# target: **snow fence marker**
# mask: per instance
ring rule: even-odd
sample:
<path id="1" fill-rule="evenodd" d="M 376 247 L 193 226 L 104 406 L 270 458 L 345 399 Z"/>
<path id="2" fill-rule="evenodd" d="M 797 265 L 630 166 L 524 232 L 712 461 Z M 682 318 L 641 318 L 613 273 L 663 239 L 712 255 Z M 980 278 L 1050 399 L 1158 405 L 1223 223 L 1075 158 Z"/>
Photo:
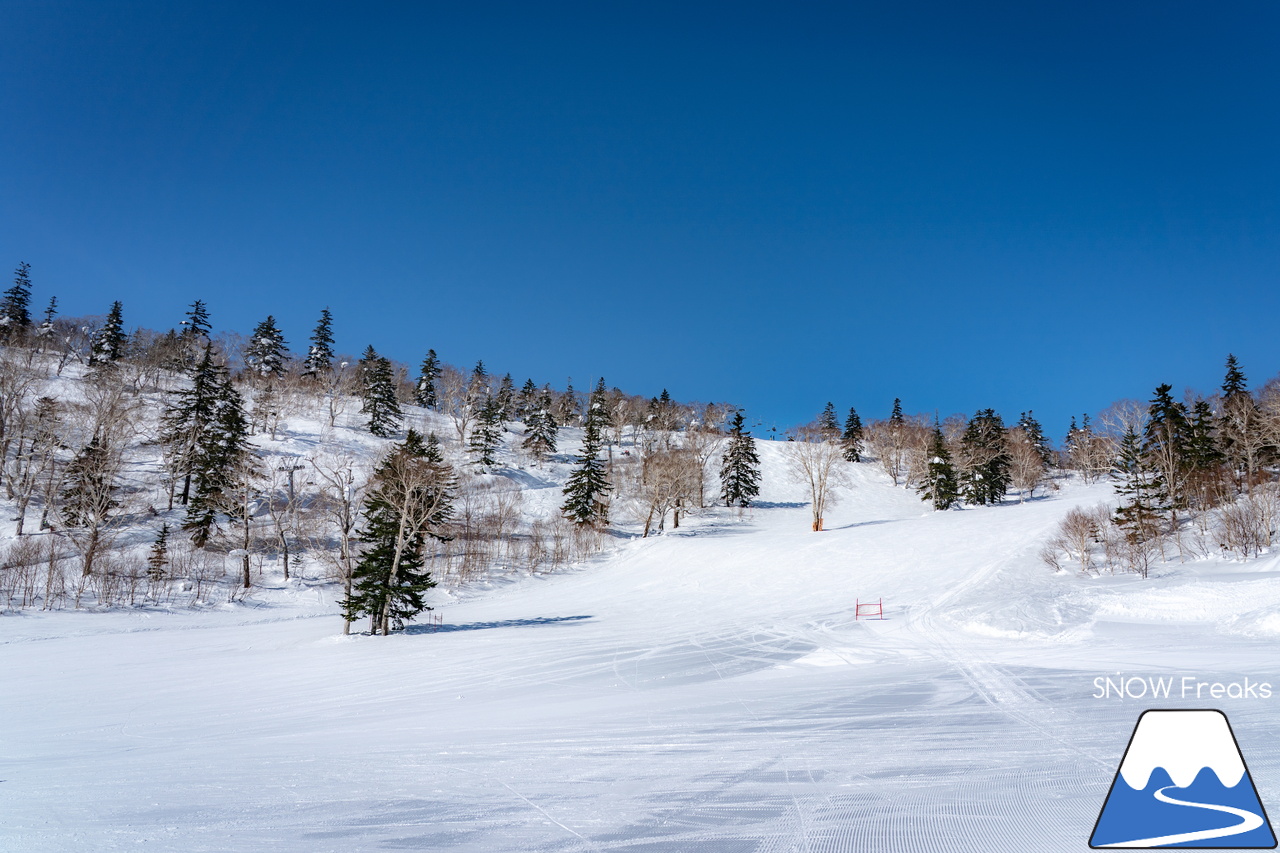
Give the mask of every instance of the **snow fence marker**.
<path id="1" fill-rule="evenodd" d="M 883 606 L 883 599 L 881 598 L 875 602 L 863 603 L 859 599 L 855 599 L 855 622 L 864 617 L 871 619 L 884 619 Z"/>

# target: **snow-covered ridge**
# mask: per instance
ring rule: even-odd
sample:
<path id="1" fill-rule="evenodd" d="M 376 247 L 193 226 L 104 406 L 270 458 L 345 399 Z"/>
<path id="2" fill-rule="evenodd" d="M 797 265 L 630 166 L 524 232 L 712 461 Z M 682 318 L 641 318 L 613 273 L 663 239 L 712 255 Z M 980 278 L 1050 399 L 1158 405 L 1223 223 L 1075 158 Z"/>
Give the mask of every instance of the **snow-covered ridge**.
<path id="1" fill-rule="evenodd" d="M 1136 790 L 1144 790 L 1155 767 L 1164 767 L 1177 787 L 1189 787 L 1199 772 L 1206 767 L 1212 770 L 1226 787 L 1236 787 L 1245 773 L 1245 767 L 1225 716 L 1217 710 L 1173 710 L 1169 711 L 1149 711 L 1142 716 L 1120 770 L 1127 785 Z"/>

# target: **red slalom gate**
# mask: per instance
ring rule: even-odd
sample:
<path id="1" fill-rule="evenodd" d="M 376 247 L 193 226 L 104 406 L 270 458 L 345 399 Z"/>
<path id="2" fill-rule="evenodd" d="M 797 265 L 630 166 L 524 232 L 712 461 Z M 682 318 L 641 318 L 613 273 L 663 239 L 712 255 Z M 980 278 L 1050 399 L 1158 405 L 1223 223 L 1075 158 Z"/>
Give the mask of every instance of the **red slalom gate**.
<path id="1" fill-rule="evenodd" d="M 855 620 L 865 617 L 871 619 L 884 619 L 883 606 L 883 600 L 882 598 L 873 603 L 862 603 L 859 599 L 855 599 Z"/>
<path id="2" fill-rule="evenodd" d="M 438 632 L 442 627 L 442 614 L 429 612 L 425 614 L 426 618 L 425 626 L 429 632 Z"/>

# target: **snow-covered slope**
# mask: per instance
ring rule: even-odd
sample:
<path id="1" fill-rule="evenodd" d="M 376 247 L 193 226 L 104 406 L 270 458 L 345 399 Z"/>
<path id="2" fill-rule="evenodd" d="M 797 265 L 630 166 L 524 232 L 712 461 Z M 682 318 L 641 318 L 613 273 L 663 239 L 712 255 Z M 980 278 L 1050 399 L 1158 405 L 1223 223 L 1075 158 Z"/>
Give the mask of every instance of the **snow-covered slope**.
<path id="1" fill-rule="evenodd" d="M 0 618 L 0 799 L 0 848 L 17 850 L 544 851 L 1059 851 L 1084 847 L 1137 715 L 1145 706 L 1179 707 L 1182 701 L 1095 699 L 1094 678 L 1121 673 L 1280 681 L 1265 615 L 1280 599 L 1277 565 L 1190 564 L 1144 582 L 1132 577 L 1083 578 L 1049 572 L 1035 556 L 1066 510 L 1107 498 L 1108 487 L 1067 483 L 1059 493 L 1022 504 L 935 514 L 868 464 L 858 465 L 820 533 L 810 532 L 804 492 L 785 476 L 782 444 L 759 442 L 765 477 L 760 506 L 744 515 L 716 509 L 648 540 L 620 534 L 601 556 L 568 572 L 434 592 L 443 630 L 414 627 L 393 637 L 341 636 L 332 586 L 302 581 L 260 593 L 249 603 L 195 611 L 27 612 Z M 1223 699 L 1264 800 L 1280 791 L 1280 766 L 1268 746 L 1280 732 L 1280 718 L 1268 700 Z M 854 601 L 884 599 L 885 620 L 854 619 Z M 1194 602 L 1205 596 L 1220 604 L 1207 619 Z"/>

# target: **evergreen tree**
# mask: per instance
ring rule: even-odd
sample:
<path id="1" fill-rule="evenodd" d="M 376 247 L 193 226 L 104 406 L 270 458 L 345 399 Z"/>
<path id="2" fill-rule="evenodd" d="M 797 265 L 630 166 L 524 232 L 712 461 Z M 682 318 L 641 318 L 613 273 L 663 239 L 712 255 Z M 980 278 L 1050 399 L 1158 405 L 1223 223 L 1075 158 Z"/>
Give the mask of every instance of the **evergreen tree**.
<path id="1" fill-rule="evenodd" d="M 991 408 L 977 412 L 967 426 L 961 442 L 968 465 L 961 475 L 961 485 L 963 497 L 968 503 L 976 505 L 994 505 L 1000 503 L 1008 489 L 1011 481 L 1010 468 L 1011 460 L 1006 446 L 1003 420 Z"/>
<path id="2" fill-rule="evenodd" d="M 36 335 L 41 338 L 47 338 L 52 336 L 54 331 L 54 319 L 57 314 L 57 296 L 50 297 L 50 301 L 45 311 L 43 320 L 36 331 Z"/>
<path id="3" fill-rule="evenodd" d="M 526 422 L 538 404 L 539 400 L 538 390 L 530 377 L 523 386 L 516 399 L 514 418 Z"/>
<path id="4" fill-rule="evenodd" d="M 864 438 L 864 429 L 860 418 L 855 409 L 851 407 L 845 423 L 842 440 L 846 460 L 852 462 L 860 462 Z"/>
<path id="5" fill-rule="evenodd" d="M 0 329 L 5 340 L 16 340 L 26 333 L 31 324 L 30 307 L 32 285 L 29 277 L 30 265 L 22 261 L 15 271 L 14 285 L 4 293 L 4 298 L 0 302 Z"/>
<path id="6" fill-rule="evenodd" d="M 584 423 L 583 451 L 579 459 L 579 466 L 570 476 L 564 489 L 565 501 L 561 508 L 566 517 L 580 525 L 602 525 L 607 523 L 608 517 L 607 493 L 612 489 L 607 480 L 604 466 L 598 457 L 603 442 L 604 412 L 607 404 L 602 381 L 590 398 Z"/>
<path id="7" fill-rule="evenodd" d="M 274 317 L 270 315 L 256 326 L 244 354 L 245 363 L 251 373 L 261 378 L 283 375 L 285 369 L 287 344 L 275 323 Z"/>
<path id="8" fill-rule="evenodd" d="M 482 405 L 469 440 L 469 448 L 475 458 L 476 464 L 484 468 L 492 467 L 495 463 L 495 454 L 500 444 L 503 430 L 501 405 L 497 397 L 489 396 Z"/>
<path id="9" fill-rule="evenodd" d="M 1237 359 L 1233 354 L 1229 354 L 1226 363 L 1226 369 L 1222 391 L 1224 402 L 1229 401 L 1242 395 L 1248 395 L 1246 378 L 1239 366 Z"/>
<path id="10" fill-rule="evenodd" d="M 168 542 L 170 531 L 167 521 L 162 527 L 150 550 L 147 561 L 148 568 L 147 572 L 149 580 L 156 584 L 166 578 L 166 569 L 169 563 Z"/>
<path id="11" fill-rule="evenodd" d="M 200 300 L 195 300 L 180 323 L 182 330 L 179 339 L 180 345 L 179 368 L 189 371 L 194 369 L 199 362 L 199 354 L 211 340 L 211 326 L 210 317 L 205 304 Z"/>
<path id="12" fill-rule="evenodd" d="M 569 380 L 565 392 L 558 398 L 555 416 L 557 423 L 563 426 L 573 426 L 578 422 L 580 414 L 580 408 L 578 396 Z"/>
<path id="13" fill-rule="evenodd" d="M 1023 430 L 1044 465 L 1048 468 L 1052 463 L 1052 454 L 1048 440 L 1043 431 L 1042 427 L 1034 417 L 1032 411 L 1022 412 L 1017 424 L 1018 428 Z"/>
<path id="14" fill-rule="evenodd" d="M 369 416 L 368 429 L 375 436 L 390 437 L 400 428 L 403 417 L 396 394 L 394 374 L 389 360 L 378 354 L 370 344 L 359 362 L 361 379 L 362 413 Z"/>
<path id="15" fill-rule="evenodd" d="M 67 465 L 61 499 L 63 521 L 70 527 L 87 527 L 106 518 L 110 511 L 118 506 L 115 496 L 116 489 L 108 452 L 102 443 L 100 436 L 95 434 Z"/>
<path id="16" fill-rule="evenodd" d="M 1222 388 L 1223 398 L 1218 426 L 1219 446 L 1231 472 L 1237 479 L 1237 485 L 1249 489 L 1266 450 L 1261 439 L 1261 416 L 1257 405 L 1247 388 L 1246 379 L 1234 355 L 1229 355 L 1226 364 L 1226 373 Z"/>
<path id="17" fill-rule="evenodd" d="M 194 489 L 188 504 L 183 529 L 190 532 L 193 543 L 203 549 L 217 528 L 218 513 L 237 518 L 243 511 L 238 497 L 251 475 L 255 455 L 248 441 L 249 429 L 242 397 L 223 373 L 214 396 L 212 418 L 203 430 L 193 449 L 191 468 Z"/>
<path id="18" fill-rule="evenodd" d="M 1222 497 L 1222 468 L 1224 457 L 1218 445 L 1215 433 L 1216 420 L 1209 403 L 1202 399 L 1195 402 L 1186 450 L 1188 458 L 1188 489 L 1200 509 L 1209 509 L 1216 505 Z"/>
<path id="19" fill-rule="evenodd" d="M 500 417 L 500 426 L 514 419 L 515 407 L 515 393 L 512 379 L 510 373 L 506 373 L 501 381 L 495 399 L 498 405 Z"/>
<path id="20" fill-rule="evenodd" d="M 168 446 L 176 472 L 184 477 L 181 502 L 184 506 L 188 504 L 192 479 L 196 469 L 197 450 L 205 440 L 205 435 L 215 421 L 224 387 L 229 381 L 224 368 L 213 359 L 211 343 L 206 342 L 202 357 L 193 371 L 191 387 L 174 393 L 174 400 L 167 405 L 161 420 L 161 442 Z"/>
<path id="21" fill-rule="evenodd" d="M 444 462 L 434 433 L 425 441 L 411 428 L 404 442 L 394 447 L 375 471 L 364 504 L 364 523 L 356 537 L 366 548 L 353 572 L 351 590 L 341 607 L 348 623 L 369 614 L 372 634 L 381 631 L 385 636 L 405 622 L 428 608 L 422 596 L 435 585 L 425 567 L 425 537 L 448 540 L 443 528 L 452 514 L 454 479 L 451 469 Z"/>
<path id="22" fill-rule="evenodd" d="M 1156 513 L 1172 512 L 1176 524 L 1176 511 L 1186 505 L 1186 479 L 1190 466 L 1190 427 L 1184 406 L 1174 401 L 1171 395 L 1172 385 L 1163 384 L 1157 387 L 1155 397 L 1150 401 L 1147 424 L 1144 430 L 1141 451 L 1144 463 L 1153 475 L 1150 480 L 1151 507 Z"/>
<path id="23" fill-rule="evenodd" d="M 526 418 L 526 435 L 521 445 L 533 454 L 540 463 L 556 450 L 558 427 L 553 410 L 553 404 L 549 388 L 546 388 L 532 406 Z"/>
<path id="24" fill-rule="evenodd" d="M 751 434 L 744 430 L 745 418 L 739 410 L 732 419 L 728 445 L 722 459 L 720 474 L 722 489 L 721 497 L 727 507 L 737 506 L 745 509 L 759 493 L 760 465 Z"/>
<path id="25" fill-rule="evenodd" d="M 905 422 L 900 399 L 895 398 L 891 415 L 889 420 L 891 425 L 895 428 L 901 428 Z"/>
<path id="26" fill-rule="evenodd" d="M 832 402 L 828 402 L 818 419 L 818 424 L 820 428 L 834 434 L 840 433 L 840 427 L 837 418 L 835 408 Z"/>
<path id="27" fill-rule="evenodd" d="M 316 378 L 329 372 L 335 359 L 334 347 L 335 343 L 332 331 L 332 315 L 328 307 L 324 307 L 310 340 L 310 346 L 304 364 L 303 375 L 312 378 Z"/>
<path id="28" fill-rule="evenodd" d="M 441 374 L 441 368 L 439 360 L 434 349 L 429 349 L 421 367 L 420 373 L 415 390 L 415 404 L 425 408 L 436 408 L 438 404 L 436 381 Z"/>
<path id="29" fill-rule="evenodd" d="M 123 328 L 122 305 L 121 301 L 114 301 L 103 326 L 96 334 L 91 348 L 89 364 L 99 366 L 107 366 L 115 364 L 124 356 L 127 338 Z"/>
<path id="30" fill-rule="evenodd" d="M 917 487 L 923 501 L 930 502 L 935 510 L 947 510 L 960 503 L 960 492 L 955 470 L 939 423 L 935 419 L 935 423 L 929 452 L 930 456 L 924 481 Z"/>
<path id="31" fill-rule="evenodd" d="M 1117 482 L 1115 492 L 1123 499 L 1114 516 L 1115 521 L 1131 543 L 1141 545 L 1153 540 L 1158 534 L 1160 516 L 1155 507 L 1158 489 L 1143 457 L 1140 439 L 1131 425 L 1122 438 L 1112 475 Z"/>

